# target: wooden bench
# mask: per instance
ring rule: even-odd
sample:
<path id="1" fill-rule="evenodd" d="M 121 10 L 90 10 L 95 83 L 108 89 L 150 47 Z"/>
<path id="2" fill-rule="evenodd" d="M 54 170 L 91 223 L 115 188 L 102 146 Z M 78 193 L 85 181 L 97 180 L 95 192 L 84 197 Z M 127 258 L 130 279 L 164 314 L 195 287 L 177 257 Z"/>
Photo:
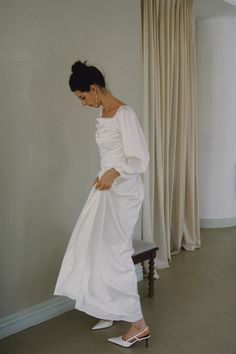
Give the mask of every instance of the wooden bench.
<path id="1" fill-rule="evenodd" d="M 150 297 L 154 296 L 154 259 L 156 256 L 156 251 L 160 248 L 154 243 L 148 242 L 143 240 L 133 239 L 133 244 L 134 252 L 132 256 L 133 263 L 136 264 L 142 262 L 146 260 L 149 260 L 149 272 L 148 279 L 149 283 L 148 290 L 148 296 Z"/>

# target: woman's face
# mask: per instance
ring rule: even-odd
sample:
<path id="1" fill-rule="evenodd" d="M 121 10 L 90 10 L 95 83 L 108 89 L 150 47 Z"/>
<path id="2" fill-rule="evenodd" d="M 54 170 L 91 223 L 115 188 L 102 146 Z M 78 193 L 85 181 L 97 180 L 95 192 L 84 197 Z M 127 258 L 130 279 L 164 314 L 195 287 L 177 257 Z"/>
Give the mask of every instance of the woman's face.
<path id="1" fill-rule="evenodd" d="M 90 90 L 89 92 L 83 92 L 79 90 L 78 90 L 73 93 L 81 100 L 83 106 L 87 106 L 94 107 L 95 103 L 95 97 L 94 93 Z"/>

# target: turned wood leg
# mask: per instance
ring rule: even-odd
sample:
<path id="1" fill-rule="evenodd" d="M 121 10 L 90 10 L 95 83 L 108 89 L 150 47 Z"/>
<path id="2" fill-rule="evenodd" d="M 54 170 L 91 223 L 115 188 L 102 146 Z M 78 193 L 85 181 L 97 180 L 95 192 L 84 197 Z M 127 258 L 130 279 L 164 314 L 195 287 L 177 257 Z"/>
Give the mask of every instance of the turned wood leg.
<path id="1" fill-rule="evenodd" d="M 149 297 L 153 297 L 154 295 L 154 259 L 152 256 L 149 260 L 149 276 L 148 274 L 149 282 L 149 286 L 148 295 Z"/>

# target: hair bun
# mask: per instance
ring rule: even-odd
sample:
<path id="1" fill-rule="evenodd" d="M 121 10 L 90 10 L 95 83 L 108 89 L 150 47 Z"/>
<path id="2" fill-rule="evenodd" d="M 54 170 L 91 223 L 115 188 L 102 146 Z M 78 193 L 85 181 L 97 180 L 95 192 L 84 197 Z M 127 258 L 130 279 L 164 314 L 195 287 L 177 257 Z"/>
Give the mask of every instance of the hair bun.
<path id="1" fill-rule="evenodd" d="M 88 66 L 86 64 L 87 60 L 83 63 L 80 61 L 75 62 L 72 66 L 71 69 L 72 72 L 75 73 L 76 73 L 83 70 L 87 70 L 88 68 Z"/>

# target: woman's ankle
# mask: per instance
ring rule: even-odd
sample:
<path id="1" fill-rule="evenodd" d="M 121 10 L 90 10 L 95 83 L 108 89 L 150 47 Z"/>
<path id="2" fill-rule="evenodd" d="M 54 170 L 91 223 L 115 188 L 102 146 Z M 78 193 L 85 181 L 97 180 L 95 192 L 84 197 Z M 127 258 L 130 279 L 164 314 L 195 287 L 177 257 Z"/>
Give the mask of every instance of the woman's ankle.
<path id="1" fill-rule="evenodd" d="M 146 328 L 147 326 L 147 325 L 144 319 L 140 319 L 142 320 L 139 320 L 135 322 L 132 323 L 132 327 L 138 330 L 142 330 Z"/>

